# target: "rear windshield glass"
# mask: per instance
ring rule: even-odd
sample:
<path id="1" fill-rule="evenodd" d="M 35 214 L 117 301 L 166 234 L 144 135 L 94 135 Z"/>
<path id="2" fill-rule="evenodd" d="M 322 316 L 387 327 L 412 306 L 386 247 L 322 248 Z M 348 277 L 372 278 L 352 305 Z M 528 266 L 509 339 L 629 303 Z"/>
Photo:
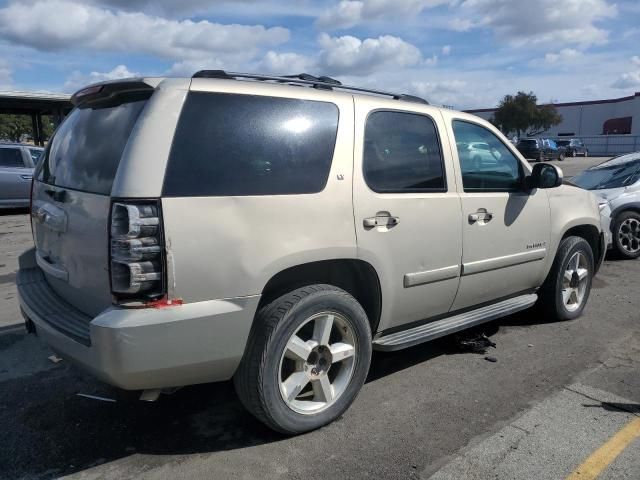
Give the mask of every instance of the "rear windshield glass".
<path id="1" fill-rule="evenodd" d="M 146 92 L 144 95 L 122 96 L 105 103 L 78 107 L 71 112 L 57 130 L 46 151 L 42 169 L 38 179 L 52 185 L 99 194 L 109 194 L 123 152 L 132 130 L 149 96 Z"/>
<path id="2" fill-rule="evenodd" d="M 175 136 L 165 178 L 163 194 L 167 196 L 238 196 L 317 193 L 323 189 L 327 181 L 335 146 L 338 121 L 338 107 L 332 103 L 285 98 L 215 93 L 191 92 L 186 100 Z"/>
<path id="3" fill-rule="evenodd" d="M 535 140 L 520 140 L 518 144 L 518 146 L 531 147 L 537 147 L 537 141 Z"/>

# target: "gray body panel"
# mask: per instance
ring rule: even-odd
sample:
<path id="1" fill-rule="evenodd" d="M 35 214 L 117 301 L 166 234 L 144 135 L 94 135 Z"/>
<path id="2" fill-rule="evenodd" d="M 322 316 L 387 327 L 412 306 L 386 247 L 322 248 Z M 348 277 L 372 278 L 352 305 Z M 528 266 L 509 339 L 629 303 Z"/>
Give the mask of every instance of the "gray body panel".
<path id="1" fill-rule="evenodd" d="M 0 208 L 7 207 L 24 207 L 29 205 L 30 191 L 32 177 L 34 169 L 33 161 L 29 153 L 29 146 L 21 145 L 0 144 L 0 149 L 8 149 L 18 151 L 23 161 L 23 166 L 14 167 L 2 166 L 0 163 Z"/>

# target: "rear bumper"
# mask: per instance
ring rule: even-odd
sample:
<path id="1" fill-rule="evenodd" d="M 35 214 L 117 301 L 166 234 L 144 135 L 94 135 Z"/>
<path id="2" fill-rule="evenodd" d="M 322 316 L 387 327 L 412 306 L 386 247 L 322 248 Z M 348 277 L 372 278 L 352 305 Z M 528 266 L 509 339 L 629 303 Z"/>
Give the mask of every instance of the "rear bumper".
<path id="1" fill-rule="evenodd" d="M 94 318 L 86 316 L 61 299 L 48 285 L 35 263 L 34 253 L 33 249 L 21 256 L 18 277 L 18 293 L 23 314 L 35 325 L 37 334 L 59 355 L 77 364 L 107 383 L 129 390 L 160 388 L 225 380 L 232 377 L 242 357 L 253 319 L 260 297 L 256 296 L 199 302 L 163 308 L 126 309 L 114 307 L 109 308 Z"/>

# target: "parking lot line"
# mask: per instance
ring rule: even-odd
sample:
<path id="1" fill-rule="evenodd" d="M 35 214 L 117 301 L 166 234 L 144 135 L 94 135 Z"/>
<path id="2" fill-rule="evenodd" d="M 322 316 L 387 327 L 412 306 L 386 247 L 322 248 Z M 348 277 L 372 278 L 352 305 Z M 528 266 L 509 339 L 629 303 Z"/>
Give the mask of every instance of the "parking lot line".
<path id="1" fill-rule="evenodd" d="M 630 443 L 640 436 L 640 418 L 635 418 L 616 433 L 594 452 L 578 467 L 568 476 L 566 480 L 589 480 L 596 479 L 625 449 Z"/>

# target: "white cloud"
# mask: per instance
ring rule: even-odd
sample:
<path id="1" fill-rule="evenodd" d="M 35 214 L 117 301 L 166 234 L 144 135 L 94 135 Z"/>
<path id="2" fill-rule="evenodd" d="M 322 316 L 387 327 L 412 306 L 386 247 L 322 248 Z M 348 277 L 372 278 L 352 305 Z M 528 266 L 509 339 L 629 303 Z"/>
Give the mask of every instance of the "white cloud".
<path id="1" fill-rule="evenodd" d="M 199 21 L 185 20 L 178 21 L 145 14 L 109 10 L 65 0 L 40 0 L 32 4 L 12 3 L 0 10 L 0 37 L 10 42 L 44 51 L 52 51 L 77 48 L 120 52 L 148 54 L 163 58 L 184 60 L 224 56 L 250 58 L 260 50 L 286 42 L 289 38 L 289 30 L 279 27 L 267 28 L 261 25 L 218 24 L 203 20 Z"/>
<path id="2" fill-rule="evenodd" d="M 65 91 L 73 92 L 86 85 L 103 81 L 120 79 L 125 78 L 141 76 L 141 74 L 136 72 L 132 72 L 123 64 L 117 66 L 108 72 L 101 72 L 93 71 L 88 74 L 84 74 L 79 71 L 74 71 L 64 84 L 63 89 Z"/>
<path id="3" fill-rule="evenodd" d="M 369 38 L 362 40 L 352 36 L 332 37 L 324 33 L 319 36 L 318 42 L 322 50 L 319 55 L 318 66 L 324 71 L 331 75 L 348 74 L 359 76 L 367 75 L 377 70 L 395 69 L 413 66 L 418 64 L 423 60 L 419 49 L 413 45 L 397 37 L 386 35 L 375 38 Z"/>
<path id="4" fill-rule="evenodd" d="M 513 0 L 463 0 L 460 10 L 461 16 L 452 21 L 450 27 L 455 30 L 464 31 L 485 26 L 492 28 L 499 37 L 507 40 L 517 46 L 529 46 L 539 44 L 552 44 L 559 46 L 571 44 L 584 46 L 605 43 L 608 37 L 608 32 L 596 26 L 598 21 L 616 16 L 618 8 L 604 0 L 546 0 L 514 2 Z M 569 21 L 569 19 L 579 19 L 579 22 Z"/>
<path id="5" fill-rule="evenodd" d="M 341 0 L 339 3 L 330 8 L 318 18 L 317 25 L 323 28 L 330 29 L 335 29 L 348 28 L 363 22 L 373 20 L 387 20 L 390 18 L 397 18 L 408 17 L 417 15 L 427 8 L 450 2 L 450 0 L 345 0 Z"/>
<path id="6" fill-rule="evenodd" d="M 457 79 L 453 79 L 449 81 L 438 81 L 432 82 L 414 81 L 410 83 L 409 88 L 412 93 L 426 99 L 431 103 L 435 105 L 459 105 L 463 104 L 468 96 L 473 95 L 469 90 L 467 82 Z"/>
<path id="7" fill-rule="evenodd" d="M 529 64 L 533 66 L 544 66 L 557 68 L 576 64 L 576 63 L 584 60 L 585 56 L 583 52 L 575 49 L 566 48 L 556 52 L 547 52 L 543 58 L 537 58 L 530 61 Z"/>
<path id="8" fill-rule="evenodd" d="M 611 86 L 618 89 L 625 89 L 640 88 L 640 56 L 631 56 L 631 65 L 637 69 L 626 73 L 621 74 L 615 82 Z"/>
<path id="9" fill-rule="evenodd" d="M 443 56 L 447 56 L 451 54 L 452 49 L 451 45 L 446 45 L 442 47 L 442 54 Z"/>
<path id="10" fill-rule="evenodd" d="M 294 73 L 302 73 L 314 68 L 314 60 L 307 56 L 295 53 L 280 53 L 272 51 L 269 51 L 260 62 L 258 65 L 258 71 L 262 72 L 279 74 Z"/>

